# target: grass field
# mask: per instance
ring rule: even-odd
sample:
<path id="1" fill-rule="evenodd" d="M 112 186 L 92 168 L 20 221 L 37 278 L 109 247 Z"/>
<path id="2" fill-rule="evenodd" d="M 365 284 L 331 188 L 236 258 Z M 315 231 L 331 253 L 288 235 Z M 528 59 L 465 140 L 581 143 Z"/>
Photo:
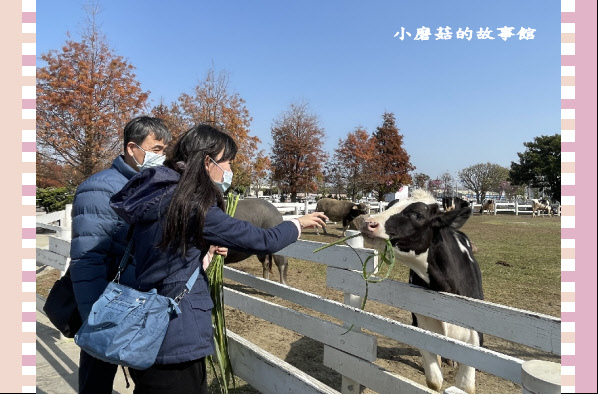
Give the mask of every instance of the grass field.
<path id="1" fill-rule="evenodd" d="M 480 266 L 482 273 L 483 287 L 486 300 L 514 307 L 560 317 L 560 217 L 537 217 L 501 214 L 497 215 L 473 215 L 461 229 L 479 249 L 474 255 Z M 329 230 L 330 236 L 318 235 L 308 230 L 300 238 L 321 242 L 331 242 L 340 238 L 340 232 L 336 225 L 331 224 Z M 390 278 L 404 282 L 408 282 L 408 268 L 397 263 Z M 310 275 L 325 275 L 325 270 L 323 266 L 316 265 Z"/>
<path id="2" fill-rule="evenodd" d="M 476 258 L 480 265 L 482 272 L 483 286 L 486 300 L 514 307 L 560 317 L 560 287 L 561 275 L 560 252 L 561 246 L 560 217 L 539 217 L 506 215 L 486 216 L 473 216 L 462 229 L 478 247 Z"/>

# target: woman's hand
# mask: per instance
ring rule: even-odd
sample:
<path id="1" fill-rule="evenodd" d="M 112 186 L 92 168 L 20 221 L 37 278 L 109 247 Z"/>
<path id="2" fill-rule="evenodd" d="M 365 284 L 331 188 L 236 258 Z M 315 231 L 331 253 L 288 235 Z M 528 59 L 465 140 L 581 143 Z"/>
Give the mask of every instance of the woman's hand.
<path id="1" fill-rule="evenodd" d="M 315 212 L 308 214 L 298 218 L 299 223 L 301 228 L 323 227 L 327 226 L 325 222 L 329 218 L 322 212 Z"/>
<path id="2" fill-rule="evenodd" d="M 221 255 L 225 258 L 226 257 L 228 252 L 228 248 L 224 247 L 216 246 L 211 245 L 207 253 L 206 253 L 202 262 L 203 269 L 206 270 L 211 262 L 212 258 L 215 254 Z"/>
<path id="3" fill-rule="evenodd" d="M 212 255 L 216 254 L 226 257 L 228 252 L 228 248 L 224 247 L 216 246 L 211 245 L 209 249 L 209 253 Z"/>

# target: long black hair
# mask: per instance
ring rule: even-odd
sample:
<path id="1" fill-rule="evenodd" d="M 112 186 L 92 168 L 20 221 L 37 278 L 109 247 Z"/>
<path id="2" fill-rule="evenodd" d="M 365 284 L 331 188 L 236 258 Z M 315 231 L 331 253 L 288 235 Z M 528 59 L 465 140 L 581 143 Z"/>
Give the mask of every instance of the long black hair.
<path id="1" fill-rule="evenodd" d="M 180 173 L 181 178 L 176 188 L 169 206 L 164 222 L 162 239 L 158 246 L 165 250 L 171 247 L 180 250 L 185 255 L 189 245 L 204 249 L 203 229 L 207 212 L 215 202 L 222 210 L 224 207 L 223 194 L 215 185 L 206 169 L 205 162 L 207 155 L 215 161 L 219 153 L 223 151 L 223 155 L 217 162 L 222 162 L 235 159 L 238 147 L 230 136 L 222 131 L 208 124 L 199 124 L 186 131 L 168 152 L 164 165 Z"/>

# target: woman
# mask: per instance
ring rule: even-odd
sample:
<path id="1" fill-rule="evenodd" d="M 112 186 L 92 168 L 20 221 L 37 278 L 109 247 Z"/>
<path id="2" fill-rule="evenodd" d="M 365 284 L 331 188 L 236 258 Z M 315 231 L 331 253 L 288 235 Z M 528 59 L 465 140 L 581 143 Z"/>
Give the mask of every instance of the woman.
<path id="1" fill-rule="evenodd" d="M 143 291 L 156 288 L 159 294 L 173 298 L 181 292 L 185 283 L 201 263 L 205 269 L 214 251 L 225 256 L 229 248 L 252 254 L 265 254 L 274 253 L 296 241 L 304 227 L 325 226 L 326 216 L 318 212 L 306 215 L 293 221 L 286 221 L 271 229 L 261 229 L 249 223 L 232 218 L 223 211 L 223 193 L 230 185 L 232 178 L 230 163 L 237 153 L 237 146 L 230 136 L 209 125 L 198 125 L 187 131 L 168 154 L 163 166 L 150 168 L 133 177 L 122 190 L 111 198 L 111 207 L 128 223 L 136 225 L 133 235 L 134 245 L 136 287 Z M 129 369 L 135 384 L 135 393 L 207 393 L 205 358 L 214 352 L 211 313 L 213 305 L 209 293 L 207 277 L 202 268 L 201 275 L 189 293 L 180 302 L 181 314 L 172 319 L 154 365 L 146 371 Z"/>

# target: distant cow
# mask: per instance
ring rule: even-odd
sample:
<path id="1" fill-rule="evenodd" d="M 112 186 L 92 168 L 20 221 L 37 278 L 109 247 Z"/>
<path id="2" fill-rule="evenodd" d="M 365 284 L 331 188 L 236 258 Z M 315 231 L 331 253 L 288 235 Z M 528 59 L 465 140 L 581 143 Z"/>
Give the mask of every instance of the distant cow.
<path id="1" fill-rule="evenodd" d="M 386 211 L 366 218 L 360 230 L 364 236 L 379 250 L 383 250 L 387 239 L 393 245 L 396 259 L 410 268 L 410 283 L 435 291 L 447 292 L 477 299 L 483 299 L 481 271 L 474 257 L 471 242 L 465 234 L 459 230 L 471 215 L 471 207 L 461 208 L 446 212 L 441 212 L 433 196 L 423 191 L 418 191 L 410 198 L 402 201 Z M 464 328 L 429 317 L 416 314 L 417 326 L 477 346 L 482 345 L 482 335 L 471 329 Z M 427 385 L 434 390 L 440 390 L 443 382 L 442 372 L 438 356 L 428 351 L 421 350 Z M 456 386 L 470 394 L 475 392 L 475 371 L 473 367 L 461 364 L 455 378 Z"/>
<path id="2" fill-rule="evenodd" d="M 456 209 L 465 208 L 469 206 L 469 202 L 458 197 L 444 197 L 442 200 L 442 204 L 444 211 L 448 212 Z"/>
<path id="3" fill-rule="evenodd" d="M 495 204 L 494 200 L 484 200 L 480 209 L 480 214 L 483 214 L 484 211 L 487 211 L 488 216 L 491 212 L 493 212 L 495 208 Z"/>
<path id="4" fill-rule="evenodd" d="M 549 201 L 545 199 L 537 200 L 539 199 L 532 199 L 532 217 L 536 216 L 536 211 L 538 211 L 538 216 L 540 216 L 540 211 L 544 211 L 545 212 L 551 216 L 553 215 L 552 210 L 552 208 Z"/>
<path id="5" fill-rule="evenodd" d="M 354 203 L 350 201 L 344 201 L 328 198 L 323 198 L 317 201 L 316 210 L 318 212 L 322 212 L 327 216 L 330 221 L 338 222 L 342 221 L 343 231 L 343 237 L 349 225 L 356 217 L 367 213 L 367 205 L 363 203 Z M 326 235 L 326 227 L 324 227 L 324 232 Z"/>
<path id="6" fill-rule="evenodd" d="M 250 222 L 258 227 L 265 228 L 273 227 L 281 223 L 283 219 L 281 214 L 276 207 L 266 200 L 258 199 L 245 199 L 239 201 L 234 216 L 234 218 Z M 272 259 L 279 270 L 280 282 L 287 285 L 287 276 L 288 260 L 286 256 L 274 255 L 258 255 L 257 258 L 261 262 L 263 269 L 263 277 L 267 280 L 272 272 Z M 225 259 L 225 263 L 235 263 L 250 257 L 250 255 L 242 252 L 235 251 L 229 248 L 228 256 Z"/>

